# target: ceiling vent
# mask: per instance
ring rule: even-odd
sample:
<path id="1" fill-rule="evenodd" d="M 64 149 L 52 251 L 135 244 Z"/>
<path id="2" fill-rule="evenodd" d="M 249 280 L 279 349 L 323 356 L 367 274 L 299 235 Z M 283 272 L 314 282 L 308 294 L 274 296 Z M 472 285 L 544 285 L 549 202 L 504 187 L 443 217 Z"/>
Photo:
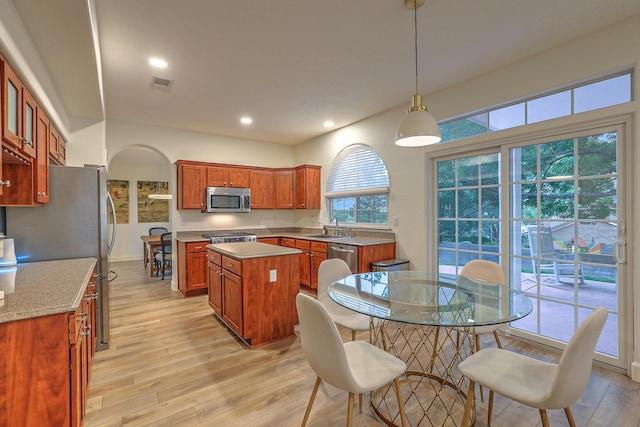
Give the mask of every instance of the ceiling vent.
<path id="1" fill-rule="evenodd" d="M 170 80 L 157 77 L 153 76 L 155 77 L 152 77 L 151 88 L 158 91 L 169 93 L 171 90 L 173 83 L 174 82 Z"/>

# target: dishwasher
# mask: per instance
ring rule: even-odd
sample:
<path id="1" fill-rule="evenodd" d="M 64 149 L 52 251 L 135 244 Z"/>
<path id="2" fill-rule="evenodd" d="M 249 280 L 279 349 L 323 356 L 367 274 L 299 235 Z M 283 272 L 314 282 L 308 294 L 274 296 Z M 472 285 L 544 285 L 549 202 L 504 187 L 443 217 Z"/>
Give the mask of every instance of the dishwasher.
<path id="1" fill-rule="evenodd" d="M 353 274 L 358 273 L 358 246 L 345 244 L 335 243 L 328 243 L 328 250 L 327 255 L 328 259 L 337 258 L 341 259 L 346 262 L 350 269 Z"/>

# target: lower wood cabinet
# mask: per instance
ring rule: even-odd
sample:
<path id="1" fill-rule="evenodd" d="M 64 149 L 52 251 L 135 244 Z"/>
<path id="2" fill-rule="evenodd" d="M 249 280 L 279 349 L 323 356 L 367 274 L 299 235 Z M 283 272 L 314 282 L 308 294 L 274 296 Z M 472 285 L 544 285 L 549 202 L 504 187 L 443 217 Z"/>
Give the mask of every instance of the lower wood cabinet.
<path id="1" fill-rule="evenodd" d="M 196 242 L 184 242 L 178 241 L 177 246 L 178 290 L 182 295 L 187 296 L 202 294 L 207 292 L 207 247 L 208 241 Z"/>
<path id="2" fill-rule="evenodd" d="M 275 245 L 279 245 L 279 240 L 281 240 L 277 237 L 264 237 L 256 239 L 258 242 L 270 244 Z"/>
<path id="3" fill-rule="evenodd" d="M 297 314 L 295 304 L 295 297 L 299 290 L 299 262 L 298 254 L 281 255 L 239 259 L 210 250 L 208 250 L 208 302 L 217 317 L 221 320 L 251 348 L 289 337 L 294 335 L 294 327 L 297 322 Z"/>
<path id="4" fill-rule="evenodd" d="M 95 323 L 95 284 L 90 284 L 86 288 L 81 304 L 75 312 L 44 316 L 9 322 L 0 324 L 0 352 L 3 356 L 3 362 L 0 368 L 0 426 L 66 426 L 77 427 L 82 426 L 85 414 L 89 380 L 96 340 Z"/>
<path id="5" fill-rule="evenodd" d="M 299 239 L 295 239 L 295 248 L 302 250 L 300 257 L 300 284 L 313 289 L 318 289 L 318 271 L 320 263 L 327 259 L 327 243 Z"/>

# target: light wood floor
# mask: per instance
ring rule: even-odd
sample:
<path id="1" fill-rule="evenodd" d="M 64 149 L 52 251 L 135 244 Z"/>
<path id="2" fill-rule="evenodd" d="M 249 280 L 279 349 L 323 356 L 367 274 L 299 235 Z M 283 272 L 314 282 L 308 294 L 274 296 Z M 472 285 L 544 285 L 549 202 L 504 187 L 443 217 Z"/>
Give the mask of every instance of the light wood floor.
<path id="1" fill-rule="evenodd" d="M 169 281 L 150 277 L 140 261 L 115 263 L 111 266 L 120 274 L 111 289 L 111 340 L 109 349 L 96 354 L 91 376 L 85 427 L 110 426 L 299 426 L 316 377 L 302 355 L 299 339 L 293 338 L 252 350 L 247 349 L 213 316 L 204 296 L 185 298 L 171 291 Z M 571 407 L 578 426 L 638 427 L 640 418 L 640 385 L 624 375 L 595 366 L 584 397 Z M 308 425 L 312 427 L 346 425 L 347 394 L 323 384 L 318 393 Z M 496 396 L 492 426 L 541 426 L 537 411 Z M 557 355 L 504 337 L 503 342 L 506 348 L 551 361 L 557 360 Z M 370 409 L 366 398 L 362 415 L 355 411 L 354 426 L 383 426 Z M 551 426 L 568 426 L 563 410 L 549 411 Z M 478 401 L 476 426 L 486 426 L 486 404 Z M 483 346 L 495 345 L 488 336 Z M 342 333 L 345 340 L 351 335 L 345 329 Z M 360 338 L 368 339 L 368 334 L 364 333 Z"/>

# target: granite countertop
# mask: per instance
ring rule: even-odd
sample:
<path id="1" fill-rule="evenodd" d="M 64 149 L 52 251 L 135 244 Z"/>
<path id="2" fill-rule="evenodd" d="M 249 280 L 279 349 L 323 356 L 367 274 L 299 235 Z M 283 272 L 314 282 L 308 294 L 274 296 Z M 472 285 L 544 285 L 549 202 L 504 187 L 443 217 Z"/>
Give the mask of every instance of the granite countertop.
<path id="1" fill-rule="evenodd" d="M 322 229 L 314 233 L 304 233 L 287 231 L 283 232 L 272 231 L 256 232 L 257 238 L 282 237 L 296 239 L 304 239 L 314 241 L 330 243 L 340 243 L 361 246 L 389 243 L 396 241 L 392 238 L 376 237 L 363 236 L 345 237 L 330 236 L 322 237 L 313 237 L 322 234 Z M 204 242 L 210 240 L 201 236 L 202 232 L 184 232 L 175 239 L 185 243 L 200 242 Z"/>
<path id="2" fill-rule="evenodd" d="M 76 259 L 36 262 L 32 263 L 18 264 L 14 267 L 7 267 L 0 269 L 0 290 L 4 290 L 4 299 L 0 301 L 0 323 L 32 318 L 75 311 L 79 307 L 87 285 L 92 275 L 96 262 L 96 258 L 80 258 Z"/>
<path id="3" fill-rule="evenodd" d="M 210 244 L 206 247 L 222 254 L 230 256 L 234 258 L 241 259 L 257 258 L 273 256 L 299 254 L 303 252 L 301 250 L 292 248 L 277 246 L 264 243 L 254 242 L 236 242 L 230 243 Z"/>

